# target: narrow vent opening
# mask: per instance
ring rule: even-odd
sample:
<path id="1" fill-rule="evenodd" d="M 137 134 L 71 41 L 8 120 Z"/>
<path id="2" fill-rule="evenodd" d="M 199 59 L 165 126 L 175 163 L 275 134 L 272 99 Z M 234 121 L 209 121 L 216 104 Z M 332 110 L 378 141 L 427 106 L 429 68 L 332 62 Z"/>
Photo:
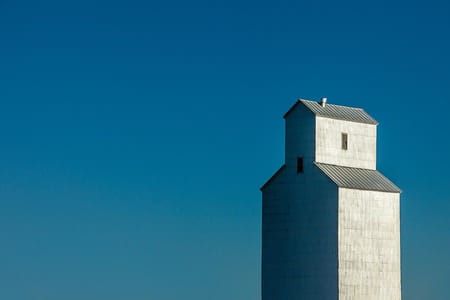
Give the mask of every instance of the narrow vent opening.
<path id="1" fill-rule="evenodd" d="M 304 171 L 304 162 L 303 157 L 298 157 L 297 160 L 297 174 L 305 172 Z"/>
<path id="2" fill-rule="evenodd" d="M 342 133 L 342 139 L 341 146 L 343 150 L 348 150 L 348 134 L 346 133 Z"/>

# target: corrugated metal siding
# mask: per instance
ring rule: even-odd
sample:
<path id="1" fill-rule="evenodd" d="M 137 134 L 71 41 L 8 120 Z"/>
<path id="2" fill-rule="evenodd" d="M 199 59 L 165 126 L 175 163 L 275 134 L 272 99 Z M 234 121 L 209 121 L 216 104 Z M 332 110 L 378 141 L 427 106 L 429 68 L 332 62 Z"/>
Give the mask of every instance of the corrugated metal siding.
<path id="1" fill-rule="evenodd" d="M 315 164 L 334 182 L 340 187 L 355 189 L 391 192 L 402 192 L 397 186 L 379 172 L 380 171 L 375 170 L 347 167 L 325 164 L 316 162 Z"/>
<path id="2" fill-rule="evenodd" d="M 323 117 L 341 120 L 377 125 L 379 123 L 374 119 L 366 112 L 363 109 L 336 105 L 332 104 L 326 104 L 324 107 L 315 101 L 303 100 L 298 100 L 302 103 L 314 113 L 315 115 Z"/>

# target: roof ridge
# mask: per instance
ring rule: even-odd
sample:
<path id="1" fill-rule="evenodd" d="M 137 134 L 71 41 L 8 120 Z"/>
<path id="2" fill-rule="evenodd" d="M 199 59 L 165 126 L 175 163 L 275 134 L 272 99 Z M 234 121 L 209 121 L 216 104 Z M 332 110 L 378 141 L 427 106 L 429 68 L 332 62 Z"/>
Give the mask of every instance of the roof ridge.
<path id="1" fill-rule="evenodd" d="M 363 110 L 364 112 L 364 109 L 360 107 L 347 106 L 343 105 L 336 104 L 330 103 L 325 104 L 328 106 L 328 105 L 333 106 L 346 108 L 358 110 Z M 317 101 L 305 99 L 299 98 L 298 101 L 302 101 L 309 102 L 318 103 Z"/>

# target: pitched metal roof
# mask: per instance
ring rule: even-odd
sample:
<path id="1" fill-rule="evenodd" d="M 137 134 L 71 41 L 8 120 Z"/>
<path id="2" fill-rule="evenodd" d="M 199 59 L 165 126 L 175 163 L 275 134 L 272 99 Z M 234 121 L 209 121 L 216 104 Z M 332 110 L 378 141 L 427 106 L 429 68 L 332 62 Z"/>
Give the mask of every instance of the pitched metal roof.
<path id="1" fill-rule="evenodd" d="M 321 163 L 314 163 L 334 182 L 340 187 L 354 189 L 378 191 L 400 193 L 401 191 L 398 187 L 378 171 L 374 170 L 357 168 L 340 166 Z"/>
<path id="2" fill-rule="evenodd" d="M 331 104 L 327 103 L 324 107 L 319 102 L 309 100 L 299 99 L 296 104 L 301 103 L 305 105 L 309 109 L 317 116 L 335 119 L 375 125 L 379 123 L 374 119 L 366 112 L 363 109 L 359 108 L 350 107 Z M 291 110 L 287 112 L 285 116 L 296 106 L 295 104 L 291 109 Z"/>

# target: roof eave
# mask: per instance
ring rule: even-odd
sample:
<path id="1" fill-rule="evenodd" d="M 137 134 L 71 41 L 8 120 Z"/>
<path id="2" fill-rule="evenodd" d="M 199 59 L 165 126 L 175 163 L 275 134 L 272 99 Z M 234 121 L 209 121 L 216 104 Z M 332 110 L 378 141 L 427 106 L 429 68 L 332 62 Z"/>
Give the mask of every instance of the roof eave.
<path id="1" fill-rule="evenodd" d="M 273 182 L 273 180 L 279 176 L 286 167 L 286 165 L 284 164 L 266 181 L 260 188 L 261 192 L 262 191 L 272 182 Z"/>
<path id="2" fill-rule="evenodd" d="M 402 190 L 398 186 L 377 170 L 358 168 L 351 167 L 345 166 L 332 165 L 323 163 L 314 162 L 314 165 L 332 182 L 339 188 L 351 189 L 356 190 L 373 191 L 377 192 L 396 193 L 402 193 Z M 347 169 L 362 170 L 373 171 L 377 172 L 377 174 L 381 175 L 384 180 L 390 184 L 385 188 L 377 187 L 379 188 L 374 188 L 367 186 L 363 188 L 354 186 L 349 186 L 340 182 L 320 166 L 328 166 L 326 165 Z"/>
<path id="3" fill-rule="evenodd" d="M 342 186 L 336 183 L 336 184 L 338 188 L 354 190 L 367 191 L 379 192 L 388 193 L 396 193 L 401 194 L 402 192 L 403 191 L 399 189 L 398 191 L 387 190 L 373 189 L 367 189 L 351 187 Z"/>
<path id="4" fill-rule="evenodd" d="M 342 118 L 332 117 L 317 114 L 313 114 L 317 117 L 324 118 L 328 119 L 337 120 L 348 122 L 356 123 L 360 124 L 364 124 L 378 126 L 379 124 L 379 122 L 374 119 L 373 118 L 374 122 L 365 122 L 350 120 Z"/>
<path id="5" fill-rule="evenodd" d="M 297 99 L 296 101 L 288 110 L 283 116 L 283 118 L 285 118 L 286 119 L 289 114 L 299 105 L 297 104 L 303 103 L 300 100 L 302 99 Z"/>

